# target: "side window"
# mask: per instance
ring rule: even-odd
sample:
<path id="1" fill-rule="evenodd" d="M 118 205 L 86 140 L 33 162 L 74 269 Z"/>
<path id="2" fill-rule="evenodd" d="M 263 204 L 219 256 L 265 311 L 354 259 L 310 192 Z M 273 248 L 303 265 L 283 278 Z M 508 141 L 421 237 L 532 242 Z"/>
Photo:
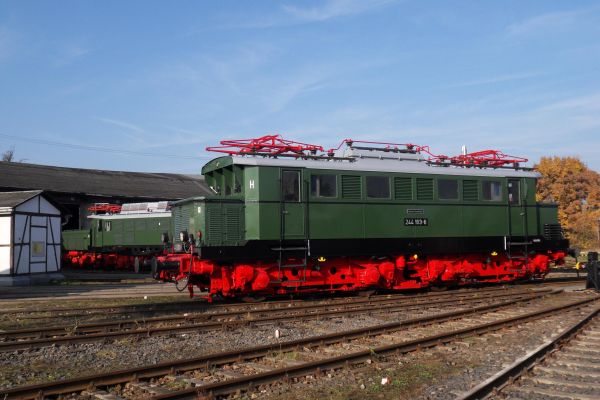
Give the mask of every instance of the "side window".
<path id="1" fill-rule="evenodd" d="M 102 222 L 101 220 L 97 220 L 97 225 L 96 227 L 98 232 L 102 232 Z"/>
<path id="2" fill-rule="evenodd" d="M 237 166 L 234 166 L 234 175 L 233 192 L 236 193 L 240 193 L 242 192 L 243 172 L 241 168 Z"/>
<path id="3" fill-rule="evenodd" d="M 111 221 L 105 221 L 104 224 L 104 229 L 106 232 L 110 232 L 111 230 Z"/>
<path id="4" fill-rule="evenodd" d="M 389 178 L 384 176 L 367 176 L 366 180 L 367 198 L 380 198 L 385 199 L 390 198 L 390 193 Z"/>
<path id="5" fill-rule="evenodd" d="M 515 179 L 509 179 L 508 182 L 508 195 L 509 203 L 517 205 L 520 204 L 520 189 L 519 180 Z"/>
<path id="6" fill-rule="evenodd" d="M 502 187 L 501 182 L 497 181 L 482 181 L 482 194 L 483 200 L 494 201 L 502 201 Z"/>
<path id="7" fill-rule="evenodd" d="M 283 200 L 289 202 L 300 202 L 300 171 L 289 171 L 284 170 L 282 173 L 282 192 Z"/>
<path id="8" fill-rule="evenodd" d="M 311 175 L 311 195 L 314 197 L 337 197 L 337 188 L 336 175 L 328 174 L 321 175 Z"/>
<path id="9" fill-rule="evenodd" d="M 229 196 L 232 194 L 232 188 L 234 179 L 233 172 L 233 167 L 230 166 L 223 169 L 223 181 L 224 195 Z"/>
<path id="10" fill-rule="evenodd" d="M 438 198 L 444 200 L 459 200 L 458 189 L 458 181 L 449 179 L 438 179 L 437 184 L 438 182 Z"/>

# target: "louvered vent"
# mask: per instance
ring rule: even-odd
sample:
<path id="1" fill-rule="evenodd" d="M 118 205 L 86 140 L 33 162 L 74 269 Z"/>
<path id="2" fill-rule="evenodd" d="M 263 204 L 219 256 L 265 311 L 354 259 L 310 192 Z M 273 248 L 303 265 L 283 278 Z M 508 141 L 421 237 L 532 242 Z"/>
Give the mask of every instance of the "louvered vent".
<path id="1" fill-rule="evenodd" d="M 212 206 L 207 206 L 207 241 L 216 242 L 221 242 L 223 233 L 223 215 L 220 207 L 211 205 Z"/>
<path id="2" fill-rule="evenodd" d="M 361 180 L 360 176 L 342 175 L 342 198 L 349 199 L 361 199 Z"/>
<path id="3" fill-rule="evenodd" d="M 477 201 L 478 199 L 478 188 L 477 181 L 473 180 L 464 180 L 463 183 L 463 200 L 466 201 Z"/>
<path id="4" fill-rule="evenodd" d="M 412 183 L 411 178 L 399 177 L 394 177 L 394 196 L 396 200 L 412 200 Z"/>
<path id="5" fill-rule="evenodd" d="M 544 224 L 544 237 L 549 240 L 559 240 L 564 238 L 562 228 L 559 224 Z"/>
<path id="6" fill-rule="evenodd" d="M 417 200 L 433 200 L 433 179 L 421 178 L 417 178 Z"/>
<path id="7" fill-rule="evenodd" d="M 238 206 L 228 205 L 224 205 L 225 215 L 225 241 L 237 241 L 241 240 L 241 229 L 240 225 L 241 215 L 241 208 Z"/>
<path id="8" fill-rule="evenodd" d="M 174 225 L 175 231 L 173 234 L 174 238 L 174 242 L 180 243 L 179 233 L 183 231 L 188 231 L 189 227 L 190 207 L 178 207 L 173 210 Z"/>

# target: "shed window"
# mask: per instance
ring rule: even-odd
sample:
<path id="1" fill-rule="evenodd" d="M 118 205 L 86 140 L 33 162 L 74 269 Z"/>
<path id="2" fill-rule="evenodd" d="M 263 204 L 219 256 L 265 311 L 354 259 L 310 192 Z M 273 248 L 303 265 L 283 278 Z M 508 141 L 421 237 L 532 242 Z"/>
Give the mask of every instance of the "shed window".
<path id="1" fill-rule="evenodd" d="M 458 181 L 454 180 L 444 179 L 438 179 L 438 198 L 444 200 L 458 200 L 459 197 L 458 192 Z"/>
<path id="2" fill-rule="evenodd" d="M 500 182 L 496 181 L 482 181 L 482 196 L 484 200 L 493 201 L 502 201 L 502 187 Z"/>
<path id="3" fill-rule="evenodd" d="M 337 192 L 336 175 L 328 174 L 321 175 L 311 175 L 311 195 L 314 197 L 337 197 Z"/>
<path id="4" fill-rule="evenodd" d="M 389 178 L 384 176 L 367 176 L 366 179 L 367 197 L 372 198 L 390 198 L 390 193 Z"/>

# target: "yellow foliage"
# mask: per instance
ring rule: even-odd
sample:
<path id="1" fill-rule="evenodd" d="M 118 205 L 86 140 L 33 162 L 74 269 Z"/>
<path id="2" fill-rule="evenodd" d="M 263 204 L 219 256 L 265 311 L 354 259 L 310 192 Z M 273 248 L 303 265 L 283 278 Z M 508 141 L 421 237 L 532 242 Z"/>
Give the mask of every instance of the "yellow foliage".
<path id="1" fill-rule="evenodd" d="M 534 167 L 541 173 L 542 177 L 539 181 L 536 196 L 538 201 L 559 203 L 559 220 L 571 242 L 571 246 L 586 249 L 598 247 L 598 220 L 600 216 L 600 174 L 588 168 L 578 157 L 542 157 L 539 164 Z"/>

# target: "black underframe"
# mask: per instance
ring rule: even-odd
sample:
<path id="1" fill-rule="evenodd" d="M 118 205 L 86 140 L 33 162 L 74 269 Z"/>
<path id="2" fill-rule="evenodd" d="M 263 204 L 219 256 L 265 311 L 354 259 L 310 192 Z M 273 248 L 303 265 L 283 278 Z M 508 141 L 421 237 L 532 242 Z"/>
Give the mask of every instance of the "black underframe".
<path id="1" fill-rule="evenodd" d="M 505 252 L 505 236 L 496 236 L 492 237 L 463 237 L 405 238 L 349 239 L 310 240 L 310 257 L 371 256 L 378 257 L 416 254 L 423 255 L 482 254 L 488 254 L 494 251 L 500 253 Z M 278 258 L 279 252 L 275 249 L 282 245 L 286 247 L 302 247 L 307 245 L 305 240 L 288 240 L 282 243 L 278 241 L 249 241 L 243 246 L 205 246 L 200 249 L 201 258 L 215 261 L 274 260 Z M 528 251 L 539 253 L 550 251 L 567 251 L 568 243 L 567 239 L 549 240 L 541 236 L 528 236 Z M 512 236 L 511 240 L 516 243 L 525 241 L 524 237 Z M 304 252 L 299 250 L 295 255 L 293 251 L 285 253 L 291 256 L 298 256 Z"/>

